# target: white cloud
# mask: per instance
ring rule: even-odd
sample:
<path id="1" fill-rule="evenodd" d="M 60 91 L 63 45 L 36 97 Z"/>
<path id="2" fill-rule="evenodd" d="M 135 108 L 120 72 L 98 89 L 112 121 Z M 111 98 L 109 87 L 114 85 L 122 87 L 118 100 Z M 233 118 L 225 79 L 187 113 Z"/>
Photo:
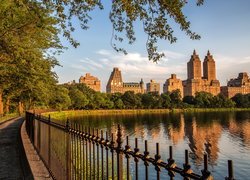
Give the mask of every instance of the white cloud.
<path id="1" fill-rule="evenodd" d="M 123 77 L 124 81 L 137 81 L 141 78 L 147 77 L 145 78 L 148 80 L 154 77 L 156 80 L 160 79 L 164 79 L 168 78 L 171 73 L 180 73 L 182 74 L 185 69 L 185 64 L 181 61 L 182 57 L 185 57 L 183 55 L 175 52 L 167 51 L 163 51 L 166 55 L 166 57 L 162 59 L 159 63 L 154 63 L 148 60 L 148 57 L 139 53 L 130 53 L 126 55 L 105 50 L 101 50 L 97 52 L 98 55 L 102 55 L 99 60 L 98 59 L 95 61 L 100 61 L 104 63 L 103 64 L 104 68 L 108 70 L 110 73 L 113 69 L 113 67 L 118 67 L 126 77 Z M 172 60 L 178 62 L 174 64 L 168 62 Z M 106 52 L 104 53 L 99 53 L 101 52 Z M 137 79 L 134 78 L 137 77 Z"/>
<path id="2" fill-rule="evenodd" d="M 250 66 L 250 59 L 247 58 L 249 57 L 230 57 L 225 55 L 219 54 L 215 54 L 214 57 L 216 64 L 217 77 L 220 81 L 222 86 L 223 85 L 226 85 L 227 80 L 231 79 L 232 78 L 236 78 L 240 72 L 249 72 Z"/>
<path id="3" fill-rule="evenodd" d="M 97 68 L 103 68 L 103 65 L 95 61 L 88 58 L 86 58 L 81 60 L 80 61 L 80 62 L 88 64 L 93 67 L 93 66 Z"/>
<path id="4" fill-rule="evenodd" d="M 248 63 L 250 63 L 250 56 L 248 56 L 239 61 L 239 63 L 243 64 Z"/>
<path id="5" fill-rule="evenodd" d="M 100 50 L 96 52 L 96 53 L 100 55 L 110 55 L 110 51 L 103 49 Z"/>

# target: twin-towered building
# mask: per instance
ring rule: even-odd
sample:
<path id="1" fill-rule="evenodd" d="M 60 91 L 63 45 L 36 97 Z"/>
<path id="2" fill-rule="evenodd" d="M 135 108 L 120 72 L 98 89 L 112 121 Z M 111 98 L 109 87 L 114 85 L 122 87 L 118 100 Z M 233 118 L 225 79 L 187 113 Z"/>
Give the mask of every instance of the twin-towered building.
<path id="1" fill-rule="evenodd" d="M 194 49 L 193 55 L 192 55 L 190 60 L 187 64 L 188 77 L 186 81 L 183 81 L 184 95 L 185 96 L 195 96 L 196 91 L 197 92 L 201 92 L 202 91 L 210 93 L 214 95 L 218 95 L 220 92 L 220 82 L 217 80 L 216 75 L 216 71 L 215 62 L 212 55 L 211 55 L 209 51 L 208 52 L 203 62 L 203 75 L 202 77 L 201 62 L 199 57 L 196 53 Z"/>
<path id="2" fill-rule="evenodd" d="M 195 96 L 196 92 L 201 92 L 201 91 L 210 93 L 214 95 L 221 93 L 230 98 L 239 93 L 245 94 L 250 93 L 250 80 L 247 73 L 240 73 L 238 78 L 232 79 L 228 82 L 227 86 L 220 87 L 220 83 L 216 76 L 216 67 L 215 60 L 208 50 L 203 62 L 202 64 L 198 54 L 194 51 L 187 65 L 187 79 L 183 81 L 183 80 L 177 78 L 176 74 L 172 74 L 170 78 L 163 84 L 163 92 L 171 92 L 178 89 L 181 93 L 181 97 L 188 96 Z M 123 82 L 121 71 L 116 67 L 112 71 L 106 87 L 106 92 L 109 93 L 117 93 L 115 92 L 124 93 L 127 91 L 133 91 L 136 93 L 146 93 L 151 92 L 160 94 L 160 83 L 153 80 L 146 84 L 146 90 L 143 80 L 139 82 Z M 100 81 L 97 77 L 91 76 L 88 72 L 85 76 L 81 76 L 78 83 L 85 83 L 89 87 L 96 91 L 100 91 Z"/>
<path id="3" fill-rule="evenodd" d="M 195 50 L 194 49 L 193 56 L 192 54 L 190 60 L 187 64 L 187 80 L 181 81 L 183 80 L 177 79 L 177 78 L 175 74 L 171 74 L 171 78 L 167 79 L 164 85 L 163 90 L 165 92 L 169 91 L 170 92 L 174 90 L 179 89 L 181 93 L 182 97 L 187 96 L 195 96 L 196 91 L 197 92 L 201 92 L 202 91 L 210 93 L 214 95 L 218 95 L 220 92 L 220 82 L 217 80 L 216 75 L 216 71 L 215 62 L 212 55 L 211 55 L 209 51 L 208 52 L 203 62 L 203 77 L 202 74 L 202 70 L 201 61 Z"/>

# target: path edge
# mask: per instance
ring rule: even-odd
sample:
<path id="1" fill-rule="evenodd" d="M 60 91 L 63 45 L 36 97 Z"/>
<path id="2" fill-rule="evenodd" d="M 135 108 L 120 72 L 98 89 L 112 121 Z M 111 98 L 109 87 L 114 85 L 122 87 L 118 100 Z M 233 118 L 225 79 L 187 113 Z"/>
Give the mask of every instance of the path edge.
<path id="1" fill-rule="evenodd" d="M 34 179 L 37 180 L 53 180 L 53 179 L 48 170 L 41 159 L 34 147 L 30 140 L 26 131 L 26 125 L 25 127 L 26 122 L 25 120 L 22 124 L 21 129 L 21 138 L 24 149 L 27 159 L 29 165 Z"/>

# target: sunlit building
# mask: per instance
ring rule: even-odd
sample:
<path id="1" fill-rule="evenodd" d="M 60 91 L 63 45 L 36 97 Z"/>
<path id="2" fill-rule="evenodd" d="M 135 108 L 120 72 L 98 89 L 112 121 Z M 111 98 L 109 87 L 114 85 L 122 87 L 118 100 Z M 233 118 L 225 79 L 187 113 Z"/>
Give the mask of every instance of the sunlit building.
<path id="1" fill-rule="evenodd" d="M 108 81 L 106 88 L 106 92 L 109 93 L 117 93 L 115 92 L 123 93 L 127 91 L 133 91 L 135 93 L 143 93 L 145 92 L 144 87 L 144 83 L 142 79 L 141 80 L 139 83 L 135 82 L 123 82 L 122 77 L 121 71 L 116 67 L 115 67 L 112 72 Z"/>
<path id="2" fill-rule="evenodd" d="M 220 92 L 220 83 L 216 78 L 216 71 L 215 62 L 212 55 L 211 55 L 209 51 L 205 57 L 203 64 L 203 78 L 202 75 L 201 62 L 199 56 L 197 55 L 195 49 L 192 56 L 190 60 L 187 64 L 187 73 L 188 77 L 187 80 L 183 81 L 184 89 L 184 96 L 195 96 L 196 91 L 197 92 L 201 92 L 201 91 L 210 93 L 214 95 L 218 95 Z"/>
<path id="3" fill-rule="evenodd" d="M 163 86 L 163 92 L 165 93 L 170 92 L 170 93 L 175 90 L 180 90 L 181 96 L 182 98 L 183 96 L 183 87 L 182 80 L 177 78 L 176 74 L 171 74 L 171 77 L 168 79 L 166 81 Z"/>
<path id="4" fill-rule="evenodd" d="M 101 83 L 99 79 L 98 78 L 93 76 L 89 73 L 85 73 L 87 74 L 85 76 L 81 76 L 79 80 L 79 83 L 83 83 L 85 84 L 90 88 L 96 91 L 100 91 L 101 87 Z"/>
<path id="5" fill-rule="evenodd" d="M 150 82 L 146 84 L 146 92 L 148 93 L 152 92 L 150 93 L 155 93 L 160 94 L 160 83 L 158 83 L 154 80 L 150 80 Z"/>
<path id="6" fill-rule="evenodd" d="M 239 93 L 243 94 L 247 94 L 250 93 L 250 79 L 247 73 L 245 72 L 241 72 L 243 73 L 239 73 L 238 77 L 233 79 L 230 79 L 227 84 L 227 86 L 222 86 L 221 89 L 221 93 L 227 97 L 230 98 L 234 96 Z"/>

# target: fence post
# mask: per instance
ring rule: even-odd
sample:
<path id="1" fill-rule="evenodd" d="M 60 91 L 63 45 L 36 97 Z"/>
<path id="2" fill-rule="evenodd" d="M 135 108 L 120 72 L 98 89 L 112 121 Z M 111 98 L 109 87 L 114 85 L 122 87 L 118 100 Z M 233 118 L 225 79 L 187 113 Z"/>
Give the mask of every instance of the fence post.
<path id="1" fill-rule="evenodd" d="M 236 180 L 234 179 L 233 168 L 233 161 L 232 160 L 228 160 L 228 177 L 225 178 L 225 180 Z"/>
<path id="2" fill-rule="evenodd" d="M 48 123 L 48 129 L 49 127 L 48 132 L 48 166 L 51 170 L 51 129 L 50 120 L 50 116 L 49 114 Z"/>
<path id="3" fill-rule="evenodd" d="M 33 145 L 34 143 L 34 138 L 35 136 L 34 132 L 34 128 L 35 124 L 34 126 L 35 118 L 35 113 L 31 115 L 31 127 L 30 125 L 31 129 L 31 138 Z"/>
<path id="4" fill-rule="evenodd" d="M 71 146 L 70 139 L 71 141 L 70 136 L 70 129 L 69 120 L 67 119 L 65 128 L 66 138 L 66 179 L 69 180 L 71 179 Z"/>
<path id="5" fill-rule="evenodd" d="M 208 158 L 207 154 L 204 154 L 204 168 L 205 169 L 201 170 L 202 176 L 202 178 L 207 180 L 211 180 L 214 178 L 210 175 L 212 174 L 208 171 Z"/>
<path id="6" fill-rule="evenodd" d="M 123 178 L 123 158 L 122 143 L 123 142 L 122 139 L 122 134 L 120 125 L 118 125 L 117 138 L 116 143 L 117 141 L 117 146 L 116 150 L 117 154 L 117 174 L 118 180 L 122 180 Z"/>

